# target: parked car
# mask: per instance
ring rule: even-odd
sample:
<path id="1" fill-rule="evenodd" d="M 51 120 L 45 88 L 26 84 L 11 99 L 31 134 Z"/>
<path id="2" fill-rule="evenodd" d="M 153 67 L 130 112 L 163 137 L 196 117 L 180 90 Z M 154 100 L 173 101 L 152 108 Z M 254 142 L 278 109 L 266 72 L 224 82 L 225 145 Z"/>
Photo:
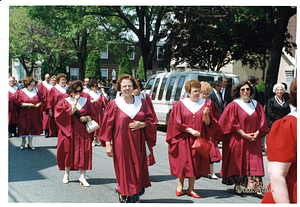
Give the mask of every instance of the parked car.
<path id="1" fill-rule="evenodd" d="M 228 78 L 228 84 L 235 86 L 240 82 L 240 78 L 237 76 L 232 74 L 213 71 L 209 71 L 194 69 L 179 71 L 173 72 L 169 72 L 152 75 L 148 80 L 145 86 L 143 91 L 149 94 L 151 98 L 156 114 L 158 120 L 158 124 L 167 125 L 168 121 L 169 115 L 173 106 L 174 102 L 187 97 L 184 87 L 186 82 L 192 79 L 195 79 L 201 81 L 206 81 L 212 85 L 213 81 L 217 80 L 222 81 L 223 76 L 224 77 Z"/>

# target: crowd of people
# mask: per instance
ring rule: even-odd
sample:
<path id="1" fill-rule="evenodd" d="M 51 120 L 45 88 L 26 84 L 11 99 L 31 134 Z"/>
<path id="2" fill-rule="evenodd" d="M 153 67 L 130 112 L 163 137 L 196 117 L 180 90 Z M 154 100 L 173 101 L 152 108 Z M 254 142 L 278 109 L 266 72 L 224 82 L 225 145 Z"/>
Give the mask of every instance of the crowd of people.
<path id="1" fill-rule="evenodd" d="M 194 80 L 189 80 L 184 87 L 188 96 L 174 103 L 168 122 L 166 137 L 171 175 L 178 178 L 178 184 L 174 188 L 176 196 L 182 196 L 184 187 L 184 179 L 188 179 L 187 195 L 197 198 L 201 197 L 194 189 L 195 181 L 206 175 L 213 179 L 218 179 L 213 168 L 214 163 L 222 161 L 221 176 L 223 185 L 234 185 L 234 192 L 239 195 L 243 194 L 243 188 L 251 191 L 253 196 L 263 198 L 262 203 L 282 202 L 287 203 L 297 203 L 297 77 L 290 87 L 290 94 L 285 93 L 286 87 L 282 84 L 275 84 L 273 89 L 274 95 L 264 109 L 258 97 L 252 76 L 231 88 L 226 77 L 221 81 L 215 81 L 211 84 Z M 138 203 L 146 188 L 151 186 L 148 167 L 157 163 L 154 157 L 153 148 L 156 144 L 157 124 L 157 118 L 149 95 L 141 91 L 143 87 L 142 82 L 127 74 L 122 75 L 114 82 L 112 87 L 96 80 L 85 78 L 84 81 L 77 80 L 67 83 L 67 76 L 61 73 L 56 76 L 45 75 L 45 80 L 38 84 L 34 78 L 28 77 L 22 81 L 22 87 L 17 87 L 14 77 L 9 77 L 9 138 L 13 134 L 22 138 L 20 149 L 26 148 L 26 136 L 28 149 L 34 150 L 33 137 L 38 136 L 45 132 L 45 137 L 57 137 L 57 167 L 65 172 L 62 180 L 65 185 L 69 182 L 70 171 L 80 171 L 79 183 L 86 187 L 90 186 L 85 177 L 86 171 L 92 169 L 92 152 L 93 146 L 99 146 L 106 147 L 107 156 L 113 158 L 113 162 L 117 183 L 115 190 L 118 194 L 120 203 Z M 265 176 L 261 140 L 268 134 L 267 144 L 268 172 L 271 182 L 266 193 L 262 194 L 263 186 L 262 176 Z M 212 145 L 206 157 L 193 146 L 196 139 L 203 140 Z M 94 122 L 100 127 L 92 132 L 87 131 L 87 124 Z M 109 96 L 104 90 L 110 88 Z M 222 145 L 222 154 L 220 151 L 218 143 Z"/>

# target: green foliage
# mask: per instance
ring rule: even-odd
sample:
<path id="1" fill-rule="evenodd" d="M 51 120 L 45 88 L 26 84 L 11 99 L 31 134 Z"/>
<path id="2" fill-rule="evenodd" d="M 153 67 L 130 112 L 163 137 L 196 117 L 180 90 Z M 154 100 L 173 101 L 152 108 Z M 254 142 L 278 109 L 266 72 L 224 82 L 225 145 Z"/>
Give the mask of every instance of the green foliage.
<path id="1" fill-rule="evenodd" d="M 124 74 L 127 74 L 132 75 L 132 67 L 129 55 L 128 54 L 124 54 L 121 59 L 120 62 L 119 66 L 119 70 L 118 77 L 119 77 Z"/>
<path id="2" fill-rule="evenodd" d="M 265 90 L 265 86 L 266 82 L 264 81 L 260 81 L 259 84 L 256 85 L 257 90 L 260 91 L 264 92 Z"/>
<path id="3" fill-rule="evenodd" d="M 92 51 L 88 56 L 87 60 L 86 65 L 85 77 L 91 77 L 89 78 L 98 80 L 97 79 L 101 80 L 102 79 L 101 72 L 101 60 L 99 51 Z"/>
<path id="4" fill-rule="evenodd" d="M 145 78 L 145 74 L 144 67 L 143 57 L 141 56 L 139 61 L 138 68 L 136 73 L 136 77 L 142 80 L 146 79 Z"/>

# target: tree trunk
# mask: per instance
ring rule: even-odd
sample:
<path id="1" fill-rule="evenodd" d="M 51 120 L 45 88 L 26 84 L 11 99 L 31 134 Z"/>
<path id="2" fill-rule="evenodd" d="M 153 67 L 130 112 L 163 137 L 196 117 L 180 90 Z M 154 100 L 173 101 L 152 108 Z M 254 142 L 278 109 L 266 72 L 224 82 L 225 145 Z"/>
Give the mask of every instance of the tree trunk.
<path id="1" fill-rule="evenodd" d="M 295 10 L 290 7 L 286 6 L 278 6 L 277 9 L 277 23 L 276 23 L 272 42 L 270 59 L 267 71 L 266 77 L 265 98 L 264 102 L 267 104 L 268 100 L 274 95 L 272 91 L 273 87 L 277 82 L 280 62 L 282 50 L 284 42 L 285 34 L 287 30 L 288 21 L 293 14 L 294 16 Z"/>

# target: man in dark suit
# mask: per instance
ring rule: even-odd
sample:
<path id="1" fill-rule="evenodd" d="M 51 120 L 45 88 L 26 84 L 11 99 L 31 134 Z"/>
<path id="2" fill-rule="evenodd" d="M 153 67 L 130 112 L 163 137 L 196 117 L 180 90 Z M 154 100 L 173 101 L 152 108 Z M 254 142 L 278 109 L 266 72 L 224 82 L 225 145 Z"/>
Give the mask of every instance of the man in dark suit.
<path id="1" fill-rule="evenodd" d="M 207 99 L 209 99 L 215 103 L 216 104 L 221 116 L 222 113 L 224 109 L 224 105 L 222 100 L 221 97 L 220 91 L 221 87 L 221 82 L 217 81 L 215 81 L 212 83 L 212 87 L 213 87 L 211 91 L 210 91 L 208 96 Z"/>
<path id="2" fill-rule="evenodd" d="M 231 86 L 228 85 L 228 80 L 227 78 L 223 78 L 221 86 L 221 90 L 220 91 L 224 106 L 224 108 L 233 100 L 231 96 Z"/>

